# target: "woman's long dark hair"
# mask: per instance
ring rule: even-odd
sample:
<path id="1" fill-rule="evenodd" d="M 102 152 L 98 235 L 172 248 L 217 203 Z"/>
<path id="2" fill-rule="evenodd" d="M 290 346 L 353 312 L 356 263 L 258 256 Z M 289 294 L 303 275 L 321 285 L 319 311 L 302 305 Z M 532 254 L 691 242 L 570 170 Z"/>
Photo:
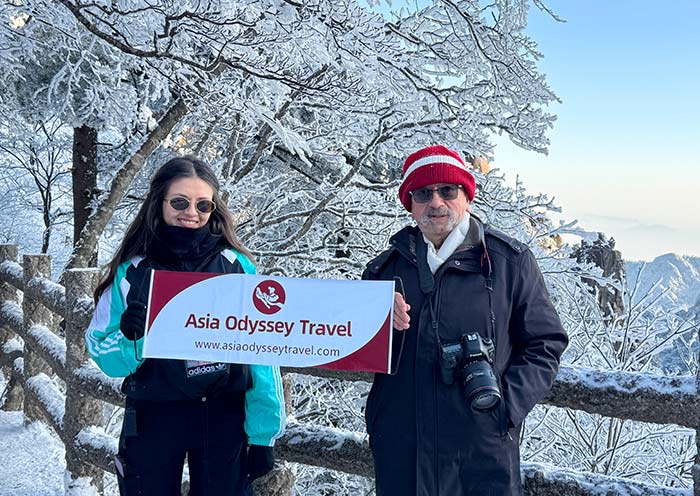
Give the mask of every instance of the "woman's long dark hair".
<path id="1" fill-rule="evenodd" d="M 172 182 L 182 178 L 193 177 L 201 179 L 213 188 L 213 200 L 216 206 L 209 219 L 208 224 L 212 233 L 223 235 L 229 245 L 253 261 L 251 253 L 242 246 L 235 233 L 235 223 L 231 213 L 219 194 L 219 182 L 212 168 L 198 158 L 191 156 L 172 158 L 160 167 L 152 179 L 146 198 L 135 218 L 127 229 L 125 236 L 113 258 L 107 266 L 108 272 L 95 289 L 94 296 L 96 302 L 113 281 L 119 264 L 136 256 L 145 255 L 156 234 L 158 226 L 163 222 L 163 201 Z"/>

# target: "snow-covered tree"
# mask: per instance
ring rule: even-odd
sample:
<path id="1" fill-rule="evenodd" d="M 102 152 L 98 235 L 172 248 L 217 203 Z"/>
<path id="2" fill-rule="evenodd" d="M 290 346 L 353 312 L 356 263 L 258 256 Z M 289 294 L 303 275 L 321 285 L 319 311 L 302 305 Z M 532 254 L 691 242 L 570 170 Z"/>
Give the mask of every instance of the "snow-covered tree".
<path id="1" fill-rule="evenodd" d="M 492 135 L 504 133 L 521 148 L 544 153 L 554 118 L 546 108 L 556 98 L 537 69 L 537 45 L 524 34 L 529 8 L 546 8 L 537 0 L 496 0 L 487 4 L 473 0 L 436 0 L 384 17 L 357 0 L 183 0 L 23 0 L 0 5 L 0 104 L 4 149 L 0 148 L 0 178 L 7 179 L 17 150 L 8 144 L 41 142 L 40 150 L 48 150 L 49 136 L 28 138 L 34 123 L 53 123 L 57 129 L 72 129 L 72 143 L 94 151 L 94 158 L 71 154 L 72 168 L 96 173 L 93 197 L 69 263 L 74 266 L 88 265 L 100 242 L 104 258 L 111 254 L 142 195 L 153 170 L 175 153 L 195 153 L 210 162 L 221 175 L 226 199 L 238 218 L 241 238 L 255 253 L 262 272 L 294 276 L 357 278 L 363 266 L 409 218 L 395 198 L 404 157 L 426 144 L 442 142 L 470 156 L 493 156 Z M 497 172 L 475 173 L 479 185 L 474 210 L 486 221 L 527 243 L 534 251 L 571 339 L 567 361 L 616 370 L 646 370 L 658 368 L 658 350 L 668 351 L 670 343 L 692 347 L 687 327 L 647 303 L 627 306 L 627 314 L 616 320 L 605 319 L 582 277 L 611 285 L 595 268 L 571 258 L 571 247 L 559 242 L 559 234 L 584 234 L 571 224 L 553 225 L 547 213 L 556 208 L 546 196 L 529 194 L 520 182 L 511 188 Z M 687 481 L 688 460 L 674 466 L 670 460 L 684 449 L 686 437 L 672 437 L 672 428 L 659 429 L 551 409 L 538 409 L 526 425 L 523 454 L 528 457 L 619 475 L 642 476 L 655 481 Z M 360 431 L 366 386 L 297 378 L 296 416 Z M 308 495 L 324 494 L 324 487 L 344 487 L 354 495 L 371 489 L 367 482 L 303 469 L 300 484 Z M 668 463 L 658 470 L 626 458 L 633 450 L 647 455 L 666 449 Z M 59 156 L 64 170 L 71 150 L 67 143 Z M 8 125 L 10 115 L 31 126 Z M 4 228 L 14 219 L 0 217 Z M 564 455 L 562 445 L 575 446 Z"/>
<path id="2" fill-rule="evenodd" d="M 301 256 L 323 246 L 315 255 L 329 261 L 356 242 L 350 218 L 371 192 L 398 175 L 397 163 L 408 151 L 428 142 L 445 141 L 470 152 L 489 153 L 491 132 L 507 133 L 520 146 L 541 151 L 547 147 L 545 132 L 554 119 L 543 108 L 555 98 L 536 69 L 534 43 L 523 34 L 529 2 L 497 2 L 483 10 L 477 1 L 439 2 L 388 21 L 353 0 L 296 3 L 291 1 L 203 2 L 100 2 L 28 0 L 6 8 L 8 17 L 19 21 L 3 30 L 11 81 L 17 81 L 30 63 L 46 67 L 32 94 L 43 97 L 74 125 L 87 124 L 98 129 L 119 129 L 129 139 L 131 152 L 121 168 L 105 167 L 101 184 L 111 184 L 92 215 L 72 263 L 82 265 L 143 162 L 165 137 L 162 132 L 143 153 L 135 153 L 143 139 L 124 131 L 140 121 L 138 108 L 159 111 L 178 108 L 167 129 L 187 116 L 174 142 L 185 141 L 219 167 L 235 203 L 243 206 L 241 220 L 256 228 L 255 236 L 245 235 L 263 256 Z M 284 201 L 273 204 L 287 216 L 277 215 L 263 199 L 283 188 L 299 194 L 278 196 Z M 43 57 L 50 39 L 50 65 Z M 284 231 L 295 234 L 277 243 Z"/>
<path id="3" fill-rule="evenodd" d="M 39 244 L 41 253 L 47 253 L 52 237 L 53 232 L 60 224 L 70 224 L 71 219 L 69 170 L 70 158 L 70 131 L 55 118 L 31 122 L 18 115 L 4 115 L 0 128 L 0 152 L 5 160 L 0 172 L 0 180 L 6 193 L 14 198 L 7 203 L 18 209 L 13 214 L 22 216 L 26 220 L 33 216 L 39 218 L 43 227 Z"/>

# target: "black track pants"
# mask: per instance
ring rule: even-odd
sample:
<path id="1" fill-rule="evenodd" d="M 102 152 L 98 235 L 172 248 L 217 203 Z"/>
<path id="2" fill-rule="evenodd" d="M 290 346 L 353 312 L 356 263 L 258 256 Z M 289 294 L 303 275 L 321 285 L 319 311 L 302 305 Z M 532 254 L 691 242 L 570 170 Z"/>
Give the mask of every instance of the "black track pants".
<path id="1" fill-rule="evenodd" d="M 244 432 L 244 398 L 242 393 L 227 397 L 192 401 L 155 402 L 127 400 L 124 423 L 122 429 L 117 467 L 121 496 L 180 496 L 182 472 L 186 454 L 188 460 L 190 484 L 190 496 L 218 495 L 225 496 L 249 496 L 249 492 L 245 472 L 247 438 Z"/>

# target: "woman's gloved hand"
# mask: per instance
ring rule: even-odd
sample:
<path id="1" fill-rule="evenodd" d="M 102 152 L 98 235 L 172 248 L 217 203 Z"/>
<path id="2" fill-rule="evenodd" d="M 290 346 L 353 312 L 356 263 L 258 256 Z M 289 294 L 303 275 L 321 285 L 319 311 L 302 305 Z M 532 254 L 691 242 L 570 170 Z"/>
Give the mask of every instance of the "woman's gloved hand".
<path id="1" fill-rule="evenodd" d="M 247 461 L 247 467 L 248 479 L 251 484 L 256 479 L 265 475 L 273 469 L 274 465 L 274 457 L 273 448 L 271 447 L 256 445 L 250 445 L 248 450 Z"/>
<path id="2" fill-rule="evenodd" d="M 143 337 L 146 323 L 146 311 L 151 278 L 152 273 L 152 269 L 148 268 L 141 275 L 140 280 L 132 284 L 132 286 L 127 297 L 127 307 L 121 317 L 120 329 L 125 337 L 130 340 L 135 341 Z"/>
<path id="3" fill-rule="evenodd" d="M 132 301 L 127 307 L 121 317 L 120 329 L 123 335 L 128 339 L 134 341 L 143 337 L 144 333 L 146 318 L 146 305 L 139 301 Z"/>

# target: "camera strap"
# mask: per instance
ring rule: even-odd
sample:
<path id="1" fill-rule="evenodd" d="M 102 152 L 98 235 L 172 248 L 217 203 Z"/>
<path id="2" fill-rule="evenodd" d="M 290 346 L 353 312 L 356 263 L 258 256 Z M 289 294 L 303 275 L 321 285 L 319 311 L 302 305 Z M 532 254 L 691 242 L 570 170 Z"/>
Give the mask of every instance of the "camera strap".
<path id="1" fill-rule="evenodd" d="M 485 287 L 488 293 L 489 315 L 491 331 L 491 335 L 490 337 L 493 341 L 495 347 L 496 341 L 496 328 L 495 315 L 493 309 L 493 291 L 492 268 L 491 260 L 486 246 L 485 237 L 483 234 L 483 227 L 480 226 L 480 233 L 482 249 L 481 260 L 481 268 L 485 283 Z"/>
<path id="2" fill-rule="evenodd" d="M 493 268 L 489 253 L 486 245 L 484 231 L 482 226 L 479 222 L 479 237 L 481 244 L 482 252 L 480 256 L 480 260 L 481 274 L 484 279 L 484 287 L 487 292 L 488 297 L 489 327 L 487 331 L 495 346 L 496 342 L 496 328 L 495 315 L 493 309 L 493 283 L 492 274 Z M 439 321 L 438 321 L 440 302 L 440 296 L 442 287 L 441 278 L 435 285 L 434 291 L 427 295 L 429 304 L 431 327 L 434 333 L 439 347 L 443 345 L 442 341 L 439 334 Z"/>
<path id="3" fill-rule="evenodd" d="M 438 348 L 442 347 L 442 342 L 440 338 L 439 331 L 439 317 L 440 297 L 442 286 L 441 282 L 442 278 L 437 284 L 435 292 L 428 295 L 429 308 L 430 312 L 431 326 L 435 335 L 438 344 Z M 434 301 L 437 300 L 437 303 Z"/>
<path id="4" fill-rule="evenodd" d="M 481 243 L 482 249 L 482 253 L 480 259 L 481 270 L 485 280 L 485 286 L 487 290 L 491 292 L 493 290 L 492 281 L 492 265 L 490 257 L 486 245 L 485 240 L 482 236 Z"/>

